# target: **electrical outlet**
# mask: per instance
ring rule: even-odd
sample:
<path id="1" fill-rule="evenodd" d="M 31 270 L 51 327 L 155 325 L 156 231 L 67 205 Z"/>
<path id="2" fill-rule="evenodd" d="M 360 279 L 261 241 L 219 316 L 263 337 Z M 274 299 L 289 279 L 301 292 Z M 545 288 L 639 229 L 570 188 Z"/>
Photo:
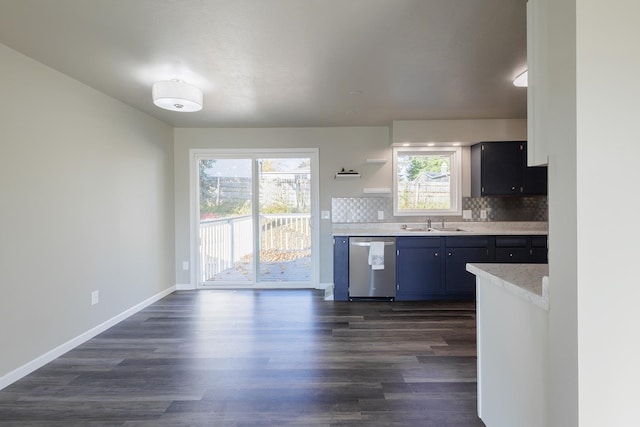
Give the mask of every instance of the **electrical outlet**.
<path id="1" fill-rule="evenodd" d="M 98 290 L 91 292 L 91 305 L 95 305 L 98 304 L 99 300 L 99 292 Z"/>
<path id="2" fill-rule="evenodd" d="M 321 219 L 331 219 L 331 212 L 327 210 L 323 210 L 322 212 L 321 210 Z"/>
<path id="3" fill-rule="evenodd" d="M 480 218 L 482 219 L 486 219 L 487 217 L 487 211 L 483 209 L 481 210 L 480 211 Z"/>
<path id="4" fill-rule="evenodd" d="M 377 212 L 377 216 L 378 220 L 384 220 L 384 212 L 383 210 L 380 210 Z"/>
<path id="5" fill-rule="evenodd" d="M 472 218 L 472 210 L 464 210 L 462 211 L 463 215 L 463 219 L 467 220 L 471 220 Z"/>
<path id="6" fill-rule="evenodd" d="M 189 269 L 189 262 L 187 261 L 183 261 L 182 265 L 182 269 L 186 271 L 190 270 Z"/>

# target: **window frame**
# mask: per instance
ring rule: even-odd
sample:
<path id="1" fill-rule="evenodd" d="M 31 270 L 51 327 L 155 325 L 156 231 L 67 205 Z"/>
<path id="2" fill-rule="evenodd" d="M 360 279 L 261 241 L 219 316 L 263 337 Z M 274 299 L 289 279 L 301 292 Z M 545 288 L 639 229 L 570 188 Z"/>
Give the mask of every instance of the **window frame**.
<path id="1" fill-rule="evenodd" d="M 432 147 L 413 144 L 411 145 L 393 146 L 392 168 L 393 172 L 393 212 L 394 216 L 428 216 L 432 215 L 445 216 L 458 216 L 462 214 L 462 151 L 461 147 Z M 441 155 L 447 155 L 451 156 L 450 172 L 450 209 L 399 209 L 399 197 L 398 190 L 399 186 L 398 177 L 398 155 L 406 155 L 407 153 Z"/>

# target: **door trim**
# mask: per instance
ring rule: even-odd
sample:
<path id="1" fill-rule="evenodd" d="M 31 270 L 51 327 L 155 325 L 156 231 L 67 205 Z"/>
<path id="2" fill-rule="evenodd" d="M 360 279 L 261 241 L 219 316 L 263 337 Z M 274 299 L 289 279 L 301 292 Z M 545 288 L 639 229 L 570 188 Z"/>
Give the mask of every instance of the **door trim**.
<path id="1" fill-rule="evenodd" d="M 311 158 L 311 210 L 310 214 L 311 228 L 311 282 L 257 282 L 257 276 L 252 284 L 224 285 L 218 285 L 215 289 L 254 289 L 267 288 L 276 289 L 319 288 L 319 259 L 320 255 L 319 234 L 320 227 L 319 214 L 319 148 L 264 148 L 262 149 L 189 149 L 189 207 L 190 229 L 189 237 L 190 281 L 194 289 L 212 289 L 212 286 L 199 283 L 198 273 L 199 269 L 199 240 L 198 227 L 199 221 L 198 190 L 198 159 L 203 156 L 220 157 L 241 157 L 255 159 L 285 154 L 290 157 L 302 156 Z"/>

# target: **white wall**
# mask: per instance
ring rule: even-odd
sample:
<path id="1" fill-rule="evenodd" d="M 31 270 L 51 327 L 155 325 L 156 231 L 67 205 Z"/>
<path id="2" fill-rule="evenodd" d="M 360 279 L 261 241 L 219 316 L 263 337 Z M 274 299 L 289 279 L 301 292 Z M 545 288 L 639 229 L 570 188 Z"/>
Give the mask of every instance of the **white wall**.
<path id="1" fill-rule="evenodd" d="M 519 141 L 527 139 L 527 119 L 470 119 L 468 120 L 398 120 L 393 122 L 392 131 L 392 143 L 417 142 L 458 142 L 468 145 L 479 142 L 490 141 Z"/>
<path id="2" fill-rule="evenodd" d="M 538 4 L 538 32 L 547 34 L 542 39 L 550 43 L 539 47 L 537 59 L 545 62 L 535 68 L 544 70 L 545 88 L 538 88 L 536 101 L 543 102 L 544 124 L 549 127 L 535 135 L 549 138 L 543 144 L 543 152 L 548 150 L 549 204 L 549 258 L 550 280 L 548 397 L 549 426 L 569 427 L 578 425 L 578 392 L 577 301 L 578 290 L 577 257 L 578 242 L 576 224 L 578 214 L 576 196 L 576 103 L 575 80 L 575 0 L 535 0 Z M 549 113 L 549 109 L 553 109 L 553 114 Z"/>
<path id="3" fill-rule="evenodd" d="M 640 85 L 636 82 L 640 71 L 640 59 L 636 46 L 640 33 L 637 19 L 640 15 L 640 3 L 632 0 L 614 0 L 609 2 L 587 1 L 576 2 L 577 35 L 576 39 L 577 137 L 576 157 L 577 161 L 577 275 L 579 403 L 580 426 L 625 426 L 638 425 L 638 385 L 640 381 L 640 331 L 638 304 L 640 297 L 640 282 L 638 268 L 640 229 L 637 222 L 640 148 Z M 606 232 L 594 233 L 595 223 Z"/>
<path id="4" fill-rule="evenodd" d="M 547 146 L 549 151 L 550 315 L 549 426 L 637 426 L 637 388 L 640 376 L 637 304 L 640 299 L 640 282 L 637 271 L 637 243 L 640 239 L 640 228 L 636 227 L 637 187 L 639 182 L 640 134 L 637 123 L 640 112 L 640 86 L 633 83 L 640 72 L 640 57 L 631 53 L 634 40 L 640 38 L 640 29 L 635 22 L 640 13 L 640 4 L 630 0 L 607 2 L 564 0 L 538 0 L 544 3 L 543 27 L 549 32 L 549 45 L 543 47 L 548 86 L 544 89 L 555 112 L 549 124 Z"/>
<path id="5" fill-rule="evenodd" d="M 0 224 L 0 280 L 2 291 L 0 302 L 0 380 L 12 371 L 149 298 L 171 287 L 173 283 L 173 171 L 172 128 L 4 46 L 0 45 Z M 100 303 L 90 306 L 90 292 L 100 290 Z"/>

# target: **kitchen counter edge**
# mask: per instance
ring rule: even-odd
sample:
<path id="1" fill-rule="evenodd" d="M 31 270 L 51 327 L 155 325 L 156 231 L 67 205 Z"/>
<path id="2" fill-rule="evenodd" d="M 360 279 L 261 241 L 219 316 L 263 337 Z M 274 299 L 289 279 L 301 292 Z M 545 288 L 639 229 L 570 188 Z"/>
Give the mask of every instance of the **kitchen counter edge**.
<path id="1" fill-rule="evenodd" d="M 549 272 L 548 264 L 527 264 L 469 263 L 466 267 L 467 271 L 475 275 L 478 279 L 482 279 L 504 289 L 508 292 L 526 300 L 544 310 L 548 312 L 549 306 L 549 280 L 548 276 Z"/>
<path id="2" fill-rule="evenodd" d="M 401 229 L 401 224 L 366 224 L 348 225 L 344 224 L 336 225 L 332 228 L 332 236 L 431 236 L 435 237 L 440 236 L 463 236 L 486 235 L 492 236 L 503 235 L 540 235 L 544 236 L 548 235 L 548 226 L 546 222 L 519 222 L 467 223 L 464 222 L 460 223 L 447 223 L 446 228 L 458 228 L 462 231 L 440 231 L 436 225 L 433 231 L 409 231 Z M 410 227 L 420 227 L 420 224 L 409 224 Z"/>

